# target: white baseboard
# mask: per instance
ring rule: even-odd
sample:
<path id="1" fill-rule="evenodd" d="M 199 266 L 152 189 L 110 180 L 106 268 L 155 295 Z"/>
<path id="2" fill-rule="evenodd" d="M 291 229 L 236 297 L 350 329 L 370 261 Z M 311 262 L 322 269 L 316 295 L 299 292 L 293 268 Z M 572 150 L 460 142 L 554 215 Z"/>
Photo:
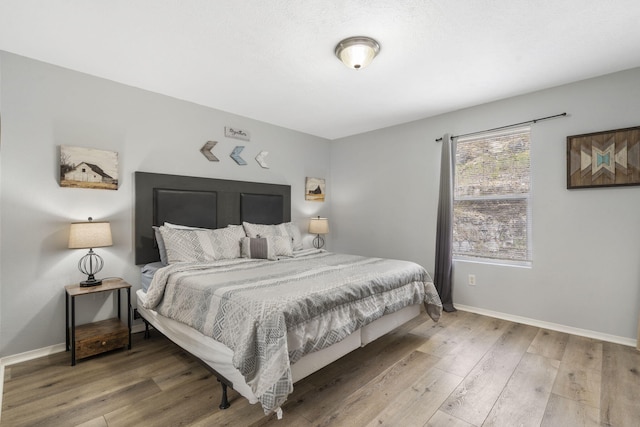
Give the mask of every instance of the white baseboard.
<path id="1" fill-rule="evenodd" d="M 1 414 L 4 380 L 5 366 L 7 366 L 45 356 L 56 353 L 61 352 L 66 350 L 66 344 L 62 343 L 47 347 L 0 358 L 0 418 Z"/>
<path id="2" fill-rule="evenodd" d="M 50 346 L 21 353 L 4 357 L 0 361 L 0 366 L 7 366 L 27 361 L 57 353 L 62 352 L 66 350 L 66 343 L 61 343 Z"/>
<path id="3" fill-rule="evenodd" d="M 559 324 L 524 317 L 505 313 L 498 312 L 481 308 L 473 307 L 454 303 L 455 308 L 460 310 L 488 316 L 523 324 L 575 335 L 628 346 L 637 347 L 637 340 L 630 338 L 617 336 L 594 331 L 577 328 Z"/>
<path id="4" fill-rule="evenodd" d="M 50 346 L 25 352 L 0 358 L 0 417 L 1 414 L 3 390 L 5 366 L 9 366 L 15 364 L 35 359 L 57 353 L 66 351 L 66 343 L 61 343 Z M 145 328 L 145 325 L 141 323 L 132 326 L 132 333 L 144 332 Z"/>
<path id="5" fill-rule="evenodd" d="M 54 345 L 17 354 L 4 357 L 0 359 L 0 366 L 7 366 L 27 361 L 61 352 L 66 351 L 66 344 L 64 343 Z M 145 328 L 144 324 L 137 324 L 132 326 L 132 333 L 144 332 Z"/>

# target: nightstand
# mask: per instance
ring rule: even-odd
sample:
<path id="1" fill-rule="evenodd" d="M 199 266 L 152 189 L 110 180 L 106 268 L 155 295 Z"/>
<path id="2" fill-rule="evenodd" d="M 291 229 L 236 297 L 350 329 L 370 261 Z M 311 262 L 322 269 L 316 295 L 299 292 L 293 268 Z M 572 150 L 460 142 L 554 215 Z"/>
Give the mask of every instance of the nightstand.
<path id="1" fill-rule="evenodd" d="M 131 348 L 131 285 L 121 279 L 104 279 L 102 285 L 91 287 L 82 287 L 78 284 L 65 286 L 66 294 L 66 351 L 71 350 L 71 366 L 75 365 L 77 360 L 122 347 Z M 91 323 L 75 326 L 75 298 L 79 296 L 88 295 L 103 292 L 112 292 L 117 291 L 118 317 Z M 127 324 L 123 323 L 121 316 L 121 307 L 120 292 L 123 288 L 127 290 Z"/>

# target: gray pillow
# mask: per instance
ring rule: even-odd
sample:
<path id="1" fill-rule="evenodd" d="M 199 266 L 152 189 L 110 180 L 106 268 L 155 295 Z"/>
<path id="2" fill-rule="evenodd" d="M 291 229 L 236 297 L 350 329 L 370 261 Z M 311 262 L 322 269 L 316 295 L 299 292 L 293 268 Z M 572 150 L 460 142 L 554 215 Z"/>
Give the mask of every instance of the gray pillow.
<path id="1" fill-rule="evenodd" d="M 291 241 L 288 236 L 268 236 L 252 238 L 246 237 L 241 240 L 242 257 L 246 258 L 263 259 L 276 260 L 281 256 L 289 257 L 293 256 L 293 251 Z"/>

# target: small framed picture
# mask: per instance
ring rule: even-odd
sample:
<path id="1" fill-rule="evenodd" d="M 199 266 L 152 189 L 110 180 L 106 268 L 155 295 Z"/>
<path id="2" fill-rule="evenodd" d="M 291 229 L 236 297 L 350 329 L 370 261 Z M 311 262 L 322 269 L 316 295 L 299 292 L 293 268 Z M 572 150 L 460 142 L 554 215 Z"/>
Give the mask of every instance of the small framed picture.
<path id="1" fill-rule="evenodd" d="M 247 131 L 242 129 L 231 127 L 225 126 L 224 131 L 225 129 L 225 136 L 229 138 L 232 138 L 241 140 L 246 141 L 250 141 L 250 133 Z"/>
<path id="2" fill-rule="evenodd" d="M 315 201 L 324 202 L 325 198 L 325 179 L 321 178 L 316 178 L 306 177 L 305 194 L 305 200 L 311 201 Z"/>
<path id="3" fill-rule="evenodd" d="M 118 190 L 118 152 L 63 145 L 60 148 L 60 187 L 84 188 Z"/>

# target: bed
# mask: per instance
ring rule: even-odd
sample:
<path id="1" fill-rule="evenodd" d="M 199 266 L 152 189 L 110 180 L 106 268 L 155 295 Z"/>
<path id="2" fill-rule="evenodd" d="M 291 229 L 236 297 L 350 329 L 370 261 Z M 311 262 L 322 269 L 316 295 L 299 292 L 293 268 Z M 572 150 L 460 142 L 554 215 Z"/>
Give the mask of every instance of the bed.
<path id="1" fill-rule="evenodd" d="M 281 417 L 281 406 L 292 391 L 294 383 L 401 325 L 419 314 L 423 305 L 434 321 L 438 320 L 442 307 L 430 277 L 424 268 L 406 261 L 362 257 L 302 247 L 299 229 L 290 222 L 290 186 L 135 172 L 135 231 L 136 263 L 142 265 L 142 288 L 136 292 L 138 310 L 143 320 L 210 367 L 224 388 L 221 408 L 228 407 L 225 388 L 229 386 L 253 403 L 260 402 L 266 415 L 274 411 Z"/>

